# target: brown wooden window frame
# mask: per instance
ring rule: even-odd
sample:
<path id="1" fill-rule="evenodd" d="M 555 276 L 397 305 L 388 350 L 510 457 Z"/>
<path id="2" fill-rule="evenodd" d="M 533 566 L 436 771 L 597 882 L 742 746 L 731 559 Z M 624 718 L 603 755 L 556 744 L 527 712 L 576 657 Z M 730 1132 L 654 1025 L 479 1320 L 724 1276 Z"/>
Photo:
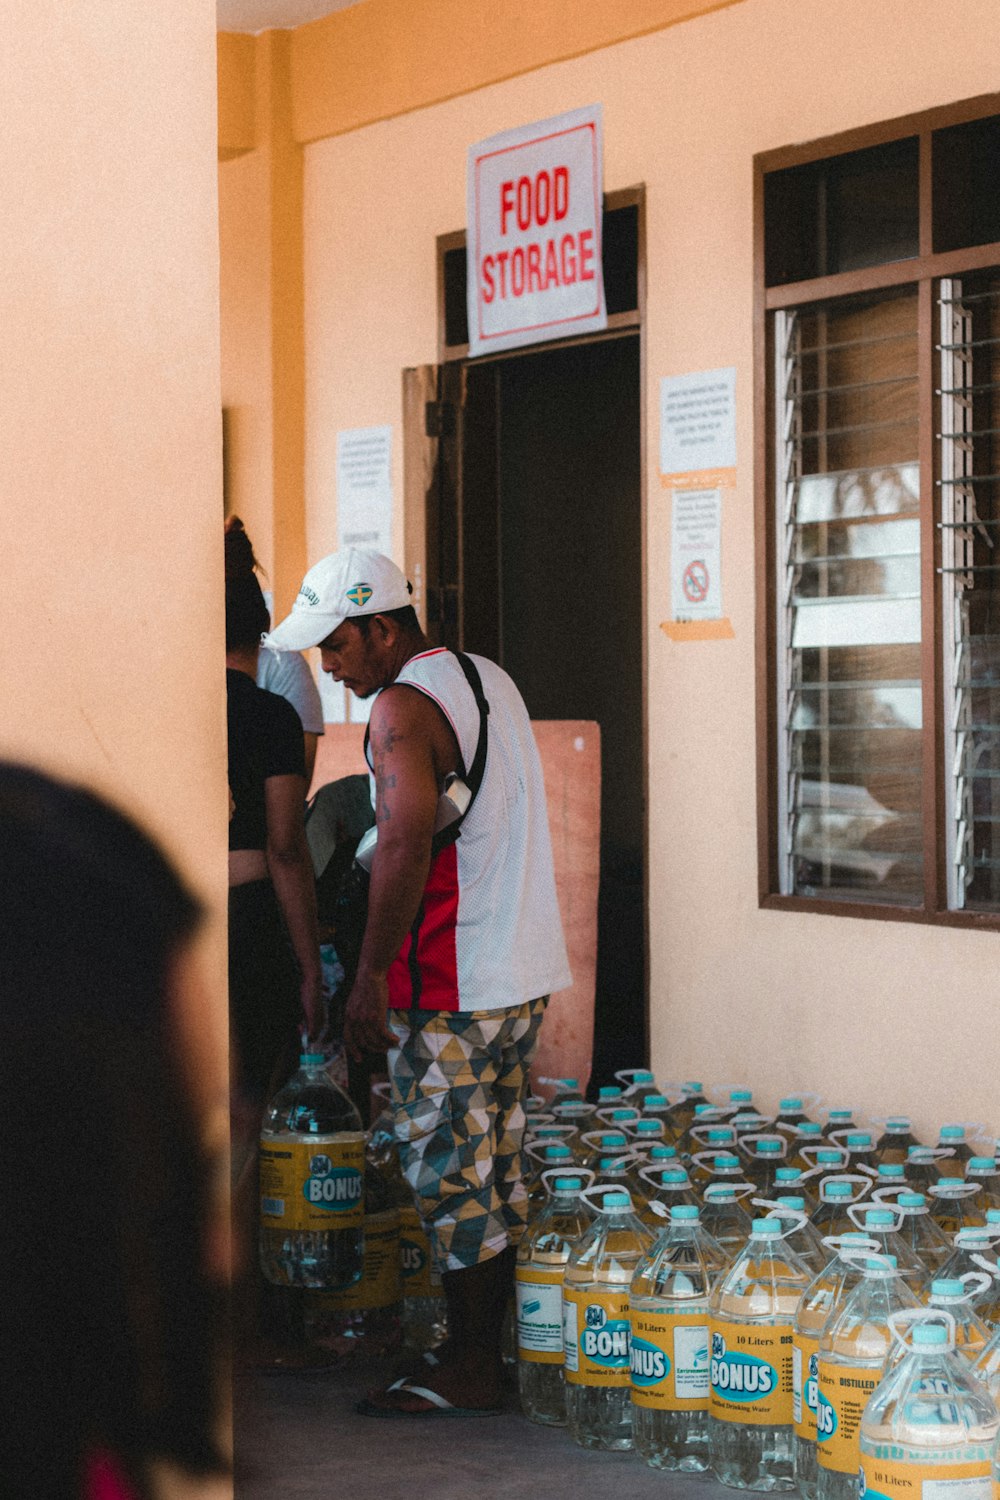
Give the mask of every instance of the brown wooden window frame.
<path id="1" fill-rule="evenodd" d="M 754 157 L 754 412 L 758 874 L 759 906 L 768 909 L 989 930 L 1000 930 L 1000 913 L 948 909 L 945 861 L 943 704 L 940 554 L 935 482 L 939 474 L 935 424 L 933 316 L 935 289 L 940 279 L 1000 267 L 1000 241 L 935 254 L 933 247 L 933 133 L 1000 114 L 1000 94 L 992 94 L 800 145 L 766 152 Z M 895 287 L 916 287 L 918 299 L 918 405 L 919 409 L 922 746 L 923 904 L 917 907 L 780 894 L 778 826 L 777 599 L 772 316 L 779 310 Z M 913 137 L 919 141 L 919 251 L 915 257 L 780 285 L 766 286 L 764 202 L 766 174 L 831 158 Z"/>

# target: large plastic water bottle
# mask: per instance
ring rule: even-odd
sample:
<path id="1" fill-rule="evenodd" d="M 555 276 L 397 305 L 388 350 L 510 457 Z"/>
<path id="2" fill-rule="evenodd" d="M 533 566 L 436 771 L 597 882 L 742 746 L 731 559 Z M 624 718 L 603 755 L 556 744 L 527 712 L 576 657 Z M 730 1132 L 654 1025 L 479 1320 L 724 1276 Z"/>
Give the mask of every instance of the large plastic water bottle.
<path id="1" fill-rule="evenodd" d="M 838 1173 L 834 1176 L 823 1177 L 819 1184 L 819 1205 L 812 1217 L 812 1223 L 822 1237 L 837 1236 L 855 1231 L 857 1227 L 850 1213 L 851 1206 L 869 1187 L 872 1180 L 858 1175 Z"/>
<path id="2" fill-rule="evenodd" d="M 358 1112 L 345 1093 L 329 1078 L 323 1053 L 303 1053 L 297 1073 L 273 1096 L 265 1112 L 259 1147 L 260 1205 L 259 1254 L 264 1277 L 276 1285 L 339 1289 L 360 1281 L 363 1269 L 365 1138 Z"/>
<path id="3" fill-rule="evenodd" d="M 890 1202 L 895 1209 L 899 1220 L 897 1232 L 930 1273 L 934 1275 L 952 1252 L 953 1243 L 930 1215 L 925 1195 L 922 1193 L 877 1187 L 873 1194 L 873 1203 Z"/>
<path id="4" fill-rule="evenodd" d="M 860 1424 L 866 1401 L 880 1381 L 892 1341 L 889 1318 L 897 1312 L 918 1307 L 916 1299 L 897 1272 L 894 1257 L 870 1254 L 865 1262 L 864 1275 L 821 1334 L 818 1363 L 819 1386 L 817 1412 L 817 1500 L 854 1500 L 858 1493 L 858 1475 Z"/>
<path id="5" fill-rule="evenodd" d="M 904 1217 L 887 1203 L 872 1207 L 863 1203 L 851 1206 L 851 1218 L 865 1235 L 876 1241 L 879 1253 L 894 1257 L 898 1274 L 909 1286 L 915 1297 L 919 1296 L 927 1275 L 927 1268 L 898 1230 Z"/>
<path id="6" fill-rule="evenodd" d="M 398 1197 L 393 1179 L 393 1164 L 387 1161 L 370 1131 L 367 1144 L 364 1189 L 365 1202 L 363 1271 L 360 1281 L 340 1290 L 306 1291 L 304 1315 L 308 1341 L 341 1354 L 363 1346 L 366 1353 L 382 1355 L 398 1346 L 401 1336 L 401 1292 Z"/>
<path id="7" fill-rule="evenodd" d="M 583 1191 L 580 1196 L 598 1212 L 595 1223 L 571 1251 L 563 1280 L 564 1345 L 567 1427 L 574 1440 L 583 1448 L 628 1449 L 632 1448 L 632 1414 L 629 1355 L 629 1286 L 636 1267 L 652 1244 L 652 1235 L 633 1214 L 629 1193 L 597 1186 Z"/>
<path id="8" fill-rule="evenodd" d="M 806 1500 L 814 1500 L 817 1481 L 817 1461 L 816 1457 L 819 1341 L 821 1335 L 849 1292 L 862 1277 L 863 1252 L 876 1248 L 862 1233 L 850 1233 L 824 1241 L 832 1257 L 806 1288 L 796 1310 L 793 1334 L 793 1391 L 794 1473 L 797 1487 Z"/>
<path id="9" fill-rule="evenodd" d="M 811 1277 L 799 1259 L 782 1241 L 782 1226 L 776 1218 L 754 1220 L 750 1240 L 726 1274 L 719 1280 L 711 1296 L 709 1446 L 711 1465 L 717 1477 L 728 1487 L 758 1490 L 790 1489 L 794 1486 L 792 1410 L 792 1339 L 797 1304 Z"/>
<path id="10" fill-rule="evenodd" d="M 989 1282 L 969 1291 L 970 1301 L 980 1317 L 992 1325 L 1000 1323 L 1000 1283 L 996 1260 L 997 1246 L 1000 1241 L 1000 1213 L 991 1209 L 987 1216 L 990 1221 L 984 1226 L 973 1226 L 959 1231 L 954 1238 L 954 1248 L 937 1273 L 938 1277 L 945 1279 L 963 1279 L 971 1273 L 988 1272 L 991 1278 Z M 929 1291 L 932 1278 L 928 1277 L 926 1287 Z"/>
<path id="11" fill-rule="evenodd" d="M 593 1223 L 594 1214 L 580 1198 L 581 1187 L 593 1178 L 590 1172 L 543 1173 L 549 1197 L 537 1218 L 521 1239 L 517 1250 L 516 1283 L 518 1383 L 522 1407 L 528 1419 L 542 1425 L 564 1425 L 566 1420 L 562 1302 L 563 1275 L 570 1253 Z"/>
<path id="12" fill-rule="evenodd" d="M 403 1297 L 402 1314 L 404 1341 L 407 1347 L 419 1352 L 433 1350 L 443 1342 L 447 1334 L 446 1306 L 440 1276 L 434 1261 L 429 1240 L 412 1195 L 404 1182 L 405 1196 L 401 1196 L 399 1207 L 399 1232 L 400 1274 Z"/>
<path id="13" fill-rule="evenodd" d="M 701 1222 L 706 1231 L 724 1251 L 730 1264 L 736 1259 L 746 1245 L 752 1230 L 752 1218 L 741 1203 L 754 1192 L 752 1184 L 745 1181 L 727 1184 L 712 1184 L 705 1189 L 701 1213 Z"/>
<path id="14" fill-rule="evenodd" d="M 659 1087 L 652 1072 L 644 1069 L 617 1070 L 614 1076 L 623 1085 L 624 1091 L 623 1097 L 642 1106 L 649 1096 L 658 1096 L 660 1092 Z"/>
<path id="15" fill-rule="evenodd" d="M 984 1223 L 986 1210 L 1000 1208 L 1000 1163 L 996 1158 L 987 1156 L 975 1156 L 970 1158 L 966 1166 L 966 1182 L 976 1182 L 978 1191 L 972 1203 Z"/>
<path id="16" fill-rule="evenodd" d="M 879 1385 L 866 1406 L 860 1432 L 860 1493 L 863 1500 L 911 1500 L 916 1497 L 962 1496 L 962 1500 L 990 1500 L 993 1452 L 1000 1420 L 991 1396 L 963 1359 L 955 1353 L 949 1314 L 922 1309 L 912 1327 L 908 1352 Z M 900 1337 L 902 1320 L 893 1319 L 893 1336 Z"/>
<path id="17" fill-rule="evenodd" d="M 757 1209 L 776 1216 L 781 1220 L 787 1246 L 795 1251 L 813 1277 L 829 1260 L 829 1250 L 810 1222 L 804 1198 L 800 1195 L 780 1193 L 774 1200 L 753 1199 L 753 1204 Z"/>
<path id="18" fill-rule="evenodd" d="M 981 1226 L 984 1221 L 984 1212 L 978 1208 L 977 1200 L 979 1195 L 978 1184 L 953 1176 L 940 1176 L 928 1189 L 928 1203 L 930 1214 L 946 1234 L 953 1236 L 963 1229 Z"/>
<path id="19" fill-rule="evenodd" d="M 895 1116 L 886 1118 L 884 1131 L 876 1143 L 875 1156 L 877 1166 L 883 1163 L 906 1164 L 909 1149 L 913 1146 L 919 1146 L 920 1143 L 912 1132 L 910 1118 L 903 1116 Z"/>
<path id="20" fill-rule="evenodd" d="M 941 1162 L 941 1172 L 943 1176 L 953 1175 L 960 1178 L 964 1173 L 967 1161 L 975 1154 L 966 1139 L 966 1127 L 961 1124 L 946 1124 L 941 1127 L 938 1145 L 952 1154 Z"/>
<path id="21" fill-rule="evenodd" d="M 725 1255 L 699 1225 L 699 1209 L 688 1204 L 671 1208 L 669 1225 L 637 1267 L 630 1287 L 631 1367 L 634 1447 L 651 1467 L 701 1473 L 708 1465 L 709 1327 L 709 1296 L 713 1280 L 726 1263 Z"/>

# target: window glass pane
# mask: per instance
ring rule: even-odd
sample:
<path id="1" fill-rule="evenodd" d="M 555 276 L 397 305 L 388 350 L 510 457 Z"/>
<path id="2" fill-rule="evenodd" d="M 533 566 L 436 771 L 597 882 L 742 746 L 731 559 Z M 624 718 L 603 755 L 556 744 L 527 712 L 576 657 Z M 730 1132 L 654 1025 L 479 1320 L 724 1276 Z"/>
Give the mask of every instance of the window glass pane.
<path id="1" fill-rule="evenodd" d="M 922 901 L 919 467 L 917 461 L 917 319 L 915 291 L 908 290 L 781 313 L 776 322 L 779 558 L 779 833 L 783 892 L 910 905 Z"/>
<path id="2" fill-rule="evenodd" d="M 949 904 L 958 909 L 1000 911 L 1000 270 L 941 283 L 939 307 L 940 447 L 940 496 L 945 687 L 946 784 Z"/>
<path id="3" fill-rule="evenodd" d="M 1000 240 L 1000 174 L 996 168 L 1000 156 L 1000 117 L 994 116 L 935 132 L 932 139 L 933 187 L 933 238 L 935 251 L 949 251 Z"/>
<path id="4" fill-rule="evenodd" d="M 918 207 L 918 139 L 914 137 L 767 174 L 765 181 L 765 274 L 767 285 L 778 285 L 872 266 L 917 256 L 919 248 Z"/>

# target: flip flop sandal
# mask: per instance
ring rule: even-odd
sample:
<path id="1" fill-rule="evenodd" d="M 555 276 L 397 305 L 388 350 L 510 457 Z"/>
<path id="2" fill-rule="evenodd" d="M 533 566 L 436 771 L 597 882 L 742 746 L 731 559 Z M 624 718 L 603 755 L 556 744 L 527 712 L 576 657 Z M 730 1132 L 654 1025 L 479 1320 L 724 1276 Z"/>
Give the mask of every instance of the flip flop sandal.
<path id="1" fill-rule="evenodd" d="M 457 1417 L 468 1418 L 481 1418 L 502 1414 L 502 1408 L 467 1408 L 454 1405 L 438 1393 L 426 1387 L 412 1383 L 408 1377 L 404 1377 L 389 1385 L 383 1395 L 388 1396 L 395 1392 L 411 1395 L 428 1403 L 430 1408 L 415 1410 L 397 1406 L 383 1406 L 366 1398 L 356 1403 L 355 1410 L 358 1414 L 384 1419 Z"/>

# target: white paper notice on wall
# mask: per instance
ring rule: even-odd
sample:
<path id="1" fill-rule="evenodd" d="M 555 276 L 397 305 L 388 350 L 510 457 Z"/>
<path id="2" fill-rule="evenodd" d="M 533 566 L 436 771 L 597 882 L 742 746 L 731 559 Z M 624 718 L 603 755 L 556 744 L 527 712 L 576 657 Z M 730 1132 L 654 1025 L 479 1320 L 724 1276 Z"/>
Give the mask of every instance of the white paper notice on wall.
<path id="1" fill-rule="evenodd" d="M 338 541 L 341 548 L 353 545 L 368 548 L 391 555 L 392 504 L 391 461 L 392 427 L 386 425 L 342 430 L 337 433 L 337 491 Z"/>
<path id="2" fill-rule="evenodd" d="M 722 617 L 721 572 L 721 490 L 717 489 L 676 489 L 672 495 L 671 562 L 671 614 L 675 621 L 717 620 Z"/>
<path id="3" fill-rule="evenodd" d="M 471 357 L 607 327 L 601 255 L 603 192 L 603 142 L 601 105 L 594 105 L 504 132 L 470 147 L 467 164 L 469 353 Z"/>
<path id="4" fill-rule="evenodd" d="M 730 470 L 736 467 L 735 388 L 736 372 L 734 366 L 714 370 L 661 378 L 660 396 L 660 470 L 662 475 L 675 475 L 695 471 Z"/>

